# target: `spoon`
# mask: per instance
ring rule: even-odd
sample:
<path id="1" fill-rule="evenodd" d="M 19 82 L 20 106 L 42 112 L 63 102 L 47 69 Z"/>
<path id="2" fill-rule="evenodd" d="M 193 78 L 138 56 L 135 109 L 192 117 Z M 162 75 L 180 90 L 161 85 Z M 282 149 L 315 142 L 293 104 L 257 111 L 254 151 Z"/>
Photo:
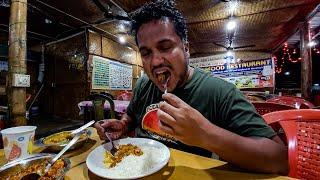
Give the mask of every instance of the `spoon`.
<path id="1" fill-rule="evenodd" d="M 44 174 L 46 174 L 49 170 L 52 165 L 68 150 L 71 146 L 75 144 L 80 137 L 81 134 L 79 133 L 77 134 L 76 134 L 72 140 L 56 155 L 47 165 L 45 169 Z"/>
<path id="2" fill-rule="evenodd" d="M 169 79 L 169 77 L 166 81 L 166 83 L 164 85 L 165 90 L 164 93 L 165 95 L 167 92 L 167 87 Z"/>
<path id="3" fill-rule="evenodd" d="M 93 124 L 96 122 L 93 120 L 89 122 L 79 128 L 72 131 L 71 134 L 72 135 L 76 134 L 81 132 L 92 125 Z"/>
<path id="4" fill-rule="evenodd" d="M 115 156 L 115 154 L 117 151 L 117 149 L 114 145 L 113 141 L 110 137 L 108 133 L 109 132 L 105 132 L 105 134 L 110 142 L 111 142 L 112 146 L 111 151 L 110 149 L 110 153 L 114 156 Z"/>

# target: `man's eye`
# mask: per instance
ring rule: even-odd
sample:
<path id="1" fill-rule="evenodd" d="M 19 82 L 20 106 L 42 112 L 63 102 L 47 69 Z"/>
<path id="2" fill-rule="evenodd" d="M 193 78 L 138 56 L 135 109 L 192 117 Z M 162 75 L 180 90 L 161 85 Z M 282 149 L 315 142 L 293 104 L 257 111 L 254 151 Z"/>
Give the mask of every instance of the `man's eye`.
<path id="1" fill-rule="evenodd" d="M 171 46 L 163 46 L 165 47 L 161 47 L 160 50 L 163 51 L 169 51 L 171 48 Z"/>
<path id="2" fill-rule="evenodd" d="M 150 53 L 150 51 L 146 50 L 142 50 L 144 51 L 140 51 L 141 56 L 143 56 L 144 57 L 149 55 Z"/>

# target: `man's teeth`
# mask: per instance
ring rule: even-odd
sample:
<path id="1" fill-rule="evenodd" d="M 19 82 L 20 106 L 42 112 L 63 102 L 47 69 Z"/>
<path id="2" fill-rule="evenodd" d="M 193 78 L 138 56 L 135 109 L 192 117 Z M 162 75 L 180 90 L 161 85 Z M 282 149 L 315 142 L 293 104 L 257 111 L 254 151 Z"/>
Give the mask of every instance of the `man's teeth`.
<path id="1" fill-rule="evenodd" d="M 164 71 L 159 71 L 155 73 L 158 75 L 166 72 L 164 69 Z"/>

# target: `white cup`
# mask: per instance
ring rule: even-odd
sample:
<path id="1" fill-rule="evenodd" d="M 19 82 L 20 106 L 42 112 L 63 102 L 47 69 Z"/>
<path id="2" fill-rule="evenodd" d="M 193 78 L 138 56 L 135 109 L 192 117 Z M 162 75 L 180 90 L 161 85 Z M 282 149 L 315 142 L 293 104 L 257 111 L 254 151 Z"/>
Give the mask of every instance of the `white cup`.
<path id="1" fill-rule="evenodd" d="M 15 159 L 22 158 L 24 158 L 32 154 L 32 152 L 34 137 L 35 131 L 37 127 L 35 126 L 17 126 L 19 127 L 14 127 L 5 129 L 1 131 L 2 136 L 5 155 L 7 161 L 11 161 Z"/>

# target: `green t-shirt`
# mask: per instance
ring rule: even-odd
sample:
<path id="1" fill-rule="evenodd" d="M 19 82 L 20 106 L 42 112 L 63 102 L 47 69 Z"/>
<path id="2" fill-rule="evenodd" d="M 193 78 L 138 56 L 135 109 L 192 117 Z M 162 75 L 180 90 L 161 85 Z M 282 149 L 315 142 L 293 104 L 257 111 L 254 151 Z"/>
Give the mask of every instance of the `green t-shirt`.
<path id="1" fill-rule="evenodd" d="M 172 93 L 197 110 L 207 119 L 214 124 L 220 127 L 245 137 L 253 136 L 271 138 L 275 136 L 275 132 L 266 124 L 262 118 L 256 111 L 252 104 L 248 102 L 241 92 L 232 84 L 219 78 L 214 77 L 200 69 L 195 68 L 192 78 L 182 87 L 175 89 Z M 137 82 L 133 92 L 133 97 L 127 109 L 127 113 L 133 120 L 136 130 L 137 136 L 141 137 L 154 138 L 161 141 L 174 148 L 175 148 L 205 156 L 210 156 L 211 152 L 198 148 L 185 145 L 179 142 L 174 143 L 165 141 L 167 139 L 160 138 L 143 129 L 142 130 L 141 121 L 146 113 L 146 110 L 163 100 L 162 97 L 163 92 L 161 92 L 151 80 L 149 80 L 147 76 L 142 76 Z"/>

